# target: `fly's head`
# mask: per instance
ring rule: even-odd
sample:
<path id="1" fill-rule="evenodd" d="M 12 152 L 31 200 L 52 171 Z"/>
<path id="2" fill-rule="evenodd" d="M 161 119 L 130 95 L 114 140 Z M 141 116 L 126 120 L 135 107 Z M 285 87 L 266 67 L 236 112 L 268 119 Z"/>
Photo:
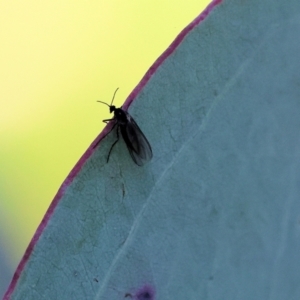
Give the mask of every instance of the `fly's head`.
<path id="1" fill-rule="evenodd" d="M 110 113 L 112 113 L 116 111 L 116 107 L 114 105 L 110 105 L 109 107 Z"/>

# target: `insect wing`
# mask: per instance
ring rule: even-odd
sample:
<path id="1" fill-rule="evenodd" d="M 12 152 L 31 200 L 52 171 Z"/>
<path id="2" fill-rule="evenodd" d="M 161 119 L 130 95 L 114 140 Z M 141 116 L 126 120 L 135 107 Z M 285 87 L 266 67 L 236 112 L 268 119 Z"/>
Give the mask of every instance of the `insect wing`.
<path id="1" fill-rule="evenodd" d="M 125 111 L 127 117 L 127 121 L 126 125 L 120 127 L 123 138 L 127 146 L 129 152 L 133 160 L 137 165 L 141 166 L 152 158 L 152 150 L 150 144 L 145 136 L 139 127 L 131 116 Z"/>

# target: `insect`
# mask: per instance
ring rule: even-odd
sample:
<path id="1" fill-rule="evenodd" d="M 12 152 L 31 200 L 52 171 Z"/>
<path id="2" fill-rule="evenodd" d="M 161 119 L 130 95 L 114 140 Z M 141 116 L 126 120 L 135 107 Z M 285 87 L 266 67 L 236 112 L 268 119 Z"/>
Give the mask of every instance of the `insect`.
<path id="1" fill-rule="evenodd" d="M 114 94 L 110 105 L 106 103 L 101 101 L 96 101 L 106 105 L 109 107 L 110 113 L 114 113 L 114 117 L 111 119 L 106 119 L 102 121 L 108 124 L 109 120 L 115 122 L 111 130 L 117 127 L 117 139 L 112 145 L 109 151 L 107 159 L 107 164 L 111 153 L 113 148 L 119 140 L 119 131 L 120 131 L 124 141 L 125 142 L 130 155 L 133 160 L 138 166 L 142 166 L 145 162 L 150 161 L 153 155 L 152 150 L 150 144 L 145 136 L 130 114 L 122 109 L 122 107 L 116 108 L 113 103 L 118 87 L 114 93 Z"/>

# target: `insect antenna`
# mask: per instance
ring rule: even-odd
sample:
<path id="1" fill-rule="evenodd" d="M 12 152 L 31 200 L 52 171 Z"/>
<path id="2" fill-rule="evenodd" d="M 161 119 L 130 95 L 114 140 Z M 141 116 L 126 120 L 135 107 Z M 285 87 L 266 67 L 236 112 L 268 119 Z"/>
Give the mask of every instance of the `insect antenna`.
<path id="1" fill-rule="evenodd" d="M 108 104 L 102 101 L 98 101 L 100 100 L 96 101 L 104 104 L 108 106 L 109 107 L 111 107 L 113 103 L 116 93 L 117 92 L 119 88 L 117 88 L 114 93 L 111 103 L 111 105 Z"/>
<path id="2" fill-rule="evenodd" d="M 117 92 L 119 88 L 117 88 L 114 93 L 111 103 L 111 107 L 112 106 L 116 93 Z"/>
<path id="3" fill-rule="evenodd" d="M 104 104 L 108 106 L 109 108 L 110 106 L 110 105 L 104 102 L 98 100 L 96 101 Z"/>

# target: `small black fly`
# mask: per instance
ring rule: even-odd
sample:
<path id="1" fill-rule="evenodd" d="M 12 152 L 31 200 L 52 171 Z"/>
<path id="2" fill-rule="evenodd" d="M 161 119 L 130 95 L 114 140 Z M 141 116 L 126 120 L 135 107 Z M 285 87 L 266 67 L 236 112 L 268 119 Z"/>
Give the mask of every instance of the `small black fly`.
<path id="1" fill-rule="evenodd" d="M 114 124 L 111 130 L 113 130 L 116 125 L 117 127 L 117 139 L 112 145 L 110 149 L 108 154 L 107 161 L 108 163 L 111 152 L 113 148 L 119 140 L 119 129 L 126 144 L 128 150 L 133 160 L 138 166 L 142 166 L 145 162 L 150 161 L 153 155 L 152 150 L 150 144 L 145 136 L 130 114 L 122 109 L 122 107 L 116 108 L 113 104 L 112 106 L 118 87 L 114 93 L 114 94 L 110 105 L 106 103 L 101 101 L 96 101 L 106 105 L 109 107 L 110 113 L 114 113 L 114 117 L 111 119 L 102 120 L 106 123 L 113 120 Z M 98 145 L 96 143 L 95 147 Z"/>

